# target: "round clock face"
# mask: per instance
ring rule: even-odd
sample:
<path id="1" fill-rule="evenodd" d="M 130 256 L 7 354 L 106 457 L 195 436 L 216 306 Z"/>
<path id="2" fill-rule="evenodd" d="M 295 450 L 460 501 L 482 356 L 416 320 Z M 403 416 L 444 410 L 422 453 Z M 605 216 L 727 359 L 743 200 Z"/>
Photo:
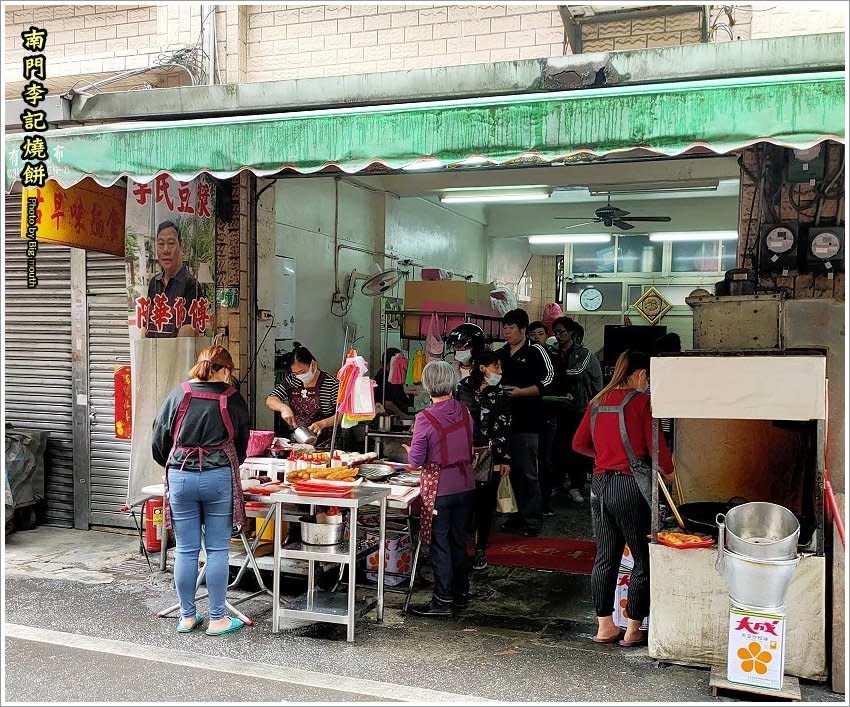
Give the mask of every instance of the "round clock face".
<path id="1" fill-rule="evenodd" d="M 580 292 L 580 304 L 582 308 L 588 311 L 596 311 L 602 306 L 603 300 L 603 296 L 601 291 L 594 287 L 589 287 Z"/>

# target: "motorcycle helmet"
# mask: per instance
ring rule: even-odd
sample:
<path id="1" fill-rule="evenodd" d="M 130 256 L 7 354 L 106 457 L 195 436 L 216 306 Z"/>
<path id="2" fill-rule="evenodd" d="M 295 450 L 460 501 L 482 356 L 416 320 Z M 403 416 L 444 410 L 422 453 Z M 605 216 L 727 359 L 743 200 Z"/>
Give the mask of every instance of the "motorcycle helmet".
<path id="1" fill-rule="evenodd" d="M 470 323 L 464 323 L 454 328 L 449 334 L 446 340 L 447 348 L 449 351 L 468 348 L 475 354 L 485 349 L 486 341 L 483 330 L 477 325 Z"/>

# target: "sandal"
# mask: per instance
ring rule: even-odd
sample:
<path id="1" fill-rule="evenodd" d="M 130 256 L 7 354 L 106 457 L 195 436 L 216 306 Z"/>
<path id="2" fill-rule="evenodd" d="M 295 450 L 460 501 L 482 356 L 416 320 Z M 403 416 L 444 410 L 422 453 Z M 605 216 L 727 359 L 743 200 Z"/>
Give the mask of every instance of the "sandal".
<path id="1" fill-rule="evenodd" d="M 203 623 L 204 617 L 200 613 L 196 613 L 193 624 L 187 627 L 183 622 L 183 618 L 178 620 L 177 633 L 191 633 L 196 628 Z"/>
<path id="2" fill-rule="evenodd" d="M 226 628 L 215 631 L 210 630 L 209 628 L 205 631 L 206 635 L 212 636 L 216 636 L 234 632 L 240 629 L 244 626 L 243 622 L 233 617 L 228 617 L 230 623 Z"/>

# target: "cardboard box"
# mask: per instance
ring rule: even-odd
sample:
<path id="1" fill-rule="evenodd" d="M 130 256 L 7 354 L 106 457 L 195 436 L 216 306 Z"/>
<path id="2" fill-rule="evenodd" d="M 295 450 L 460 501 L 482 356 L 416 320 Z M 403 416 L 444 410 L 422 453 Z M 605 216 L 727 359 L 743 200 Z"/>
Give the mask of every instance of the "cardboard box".
<path id="1" fill-rule="evenodd" d="M 785 613 L 783 607 L 775 613 L 755 612 L 732 605 L 729 616 L 729 634 L 727 664 L 727 678 L 730 682 L 777 690 L 782 690 L 784 672 L 785 634 Z"/>
<path id="2" fill-rule="evenodd" d="M 613 614 L 614 623 L 619 627 L 625 629 L 627 626 L 628 615 L 626 611 L 628 596 L 628 592 L 631 574 L 631 567 L 620 566 L 618 575 L 617 584 L 615 592 L 615 606 Z M 641 630 L 648 630 L 649 622 L 649 618 L 647 615 L 644 619 L 641 625 Z"/>
<path id="3" fill-rule="evenodd" d="M 387 530 L 385 534 L 385 573 L 392 573 L 404 576 L 390 576 L 385 574 L 385 585 L 395 586 L 406 581 L 410 574 L 412 561 L 412 549 L 410 537 L 407 532 Z M 378 552 L 376 551 L 368 555 L 365 560 L 367 570 L 376 570 L 378 566 Z M 377 542 L 379 535 L 376 530 L 369 528 L 364 530 L 364 536 L 368 542 Z M 377 582 L 377 572 L 366 572 L 366 578 L 370 581 Z"/>
<path id="4" fill-rule="evenodd" d="M 438 324 L 442 335 L 446 335 L 457 326 L 465 321 L 463 314 L 481 315 L 498 319 L 500 321 L 472 320 L 481 327 L 489 338 L 499 338 L 501 333 L 501 314 L 490 305 L 490 285 L 460 280 L 456 281 L 405 281 L 404 298 L 404 310 L 450 313 L 458 313 L 459 316 L 439 316 Z M 402 327 L 402 337 L 423 339 L 427 336 L 432 317 L 424 316 L 405 315 Z"/>

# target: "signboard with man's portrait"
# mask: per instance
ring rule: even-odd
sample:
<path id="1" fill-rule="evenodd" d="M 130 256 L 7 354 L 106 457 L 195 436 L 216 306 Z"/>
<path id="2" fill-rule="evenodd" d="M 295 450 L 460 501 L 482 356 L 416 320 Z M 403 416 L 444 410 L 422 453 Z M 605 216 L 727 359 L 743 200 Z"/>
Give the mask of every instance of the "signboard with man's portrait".
<path id="1" fill-rule="evenodd" d="M 129 315 L 128 320 L 131 338 L 165 338 L 211 336 L 214 328 L 215 288 L 215 190 L 211 181 L 203 176 L 188 182 L 177 181 L 168 175 L 160 175 L 147 185 L 130 181 L 127 192 L 125 253 L 127 270 Z"/>

